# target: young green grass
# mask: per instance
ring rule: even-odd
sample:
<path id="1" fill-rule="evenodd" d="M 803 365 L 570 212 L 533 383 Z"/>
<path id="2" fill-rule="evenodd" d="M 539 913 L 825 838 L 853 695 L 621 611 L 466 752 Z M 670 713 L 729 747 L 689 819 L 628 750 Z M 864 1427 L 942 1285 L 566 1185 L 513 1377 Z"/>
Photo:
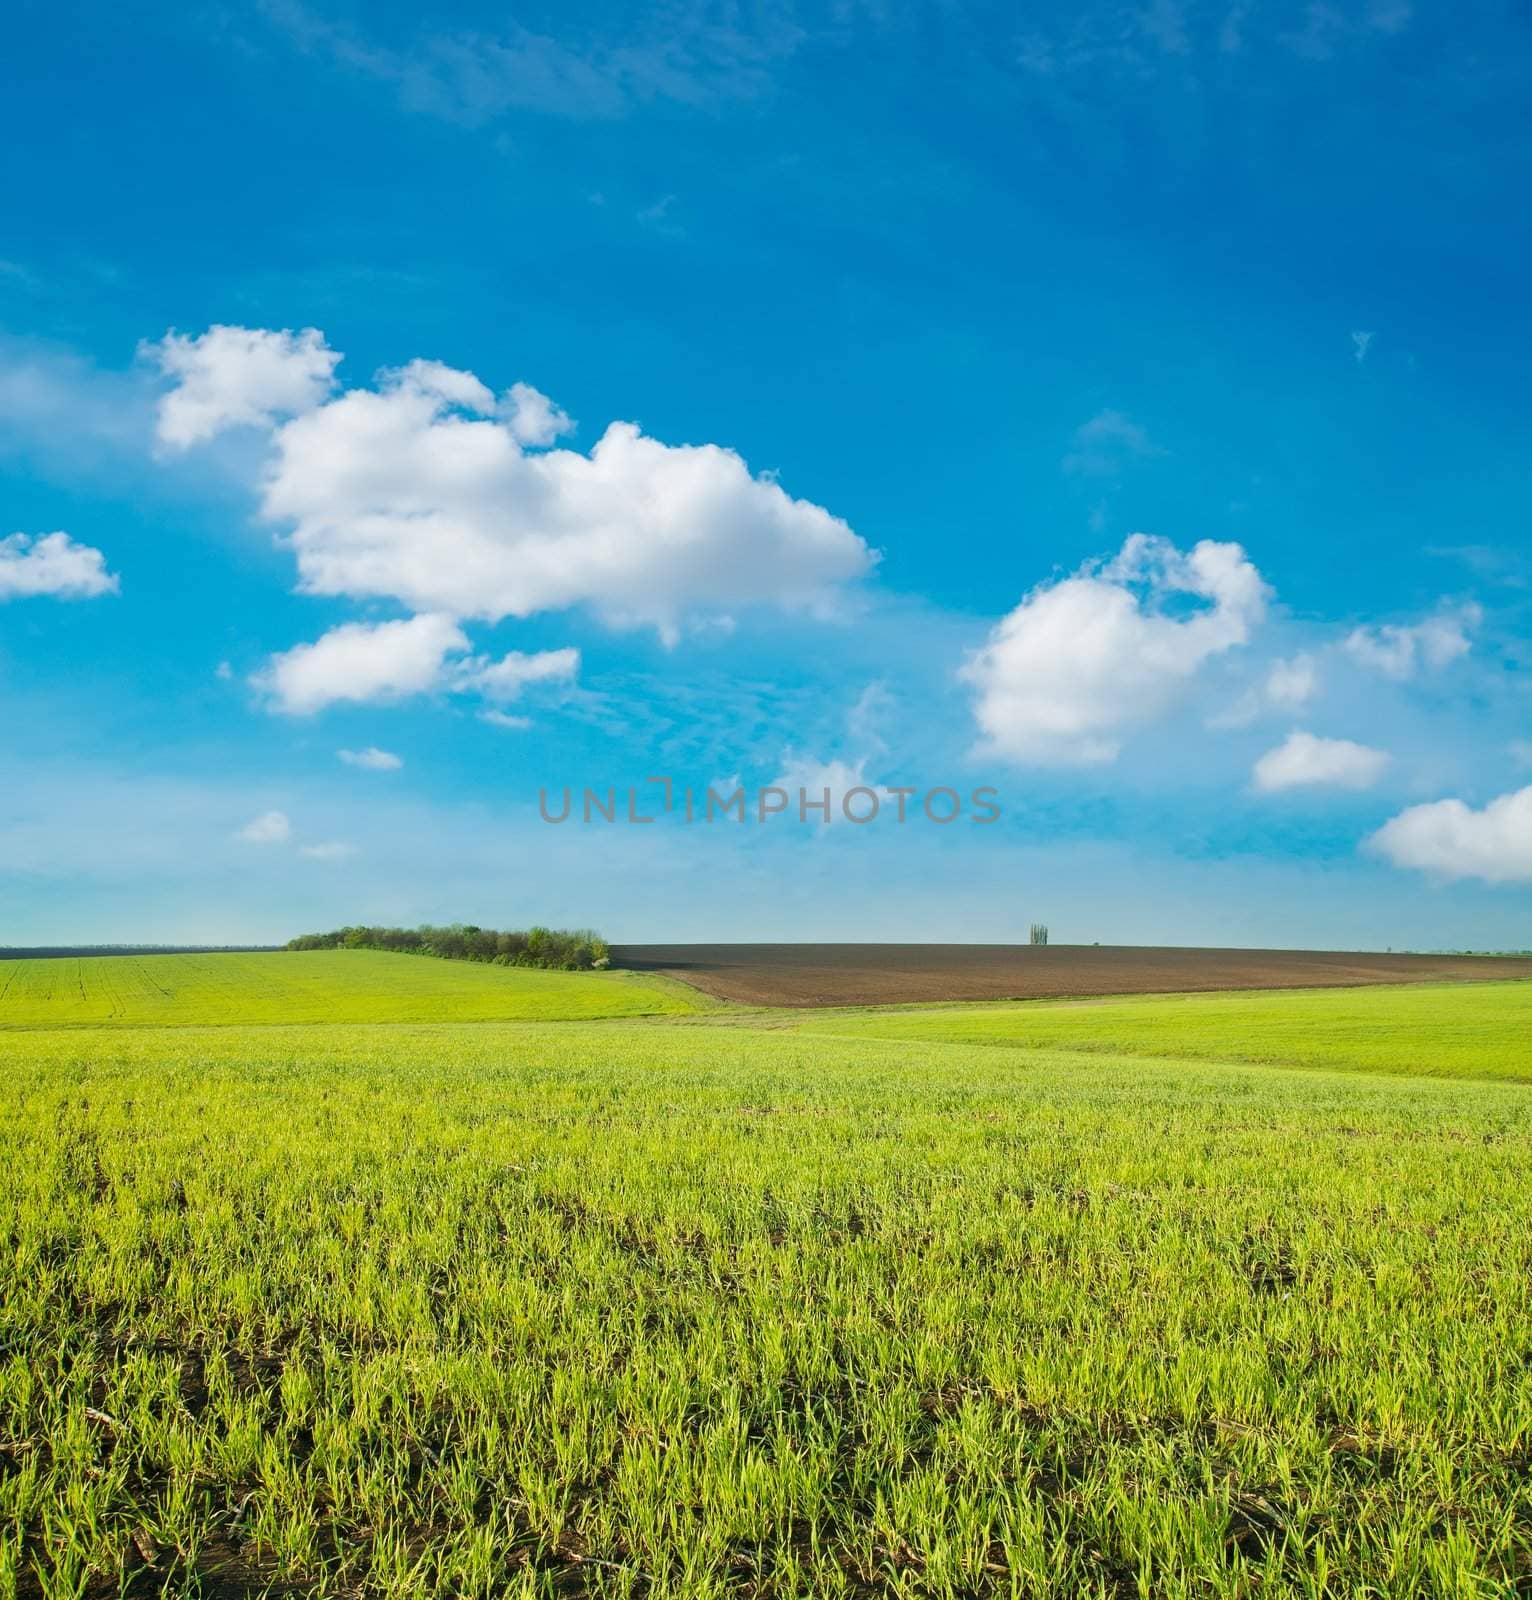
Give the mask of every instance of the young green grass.
<path id="1" fill-rule="evenodd" d="M 1532 982 L 1515 982 L 1201 994 L 851 1011 L 796 1014 L 798 1028 L 805 1033 L 989 1046 L 1345 1068 L 1413 1075 L 1498 1077 L 1532 1082 Z"/>
<path id="2" fill-rule="evenodd" d="M 741 1019 L 713 1028 L 662 1022 L 18 1031 L 0 1035 L 0 1595 L 197 1594 L 751 1596 L 1518 1596 L 1532 1583 L 1531 1097 L 1519 1084 L 813 1034 Z"/>
<path id="3" fill-rule="evenodd" d="M 683 1013 L 717 1004 L 670 979 L 617 972 L 562 972 L 497 966 L 367 950 L 122 956 L 0 960 L 0 1027 L 94 1024 L 220 1024 L 536 1020 L 555 1020 Z"/>

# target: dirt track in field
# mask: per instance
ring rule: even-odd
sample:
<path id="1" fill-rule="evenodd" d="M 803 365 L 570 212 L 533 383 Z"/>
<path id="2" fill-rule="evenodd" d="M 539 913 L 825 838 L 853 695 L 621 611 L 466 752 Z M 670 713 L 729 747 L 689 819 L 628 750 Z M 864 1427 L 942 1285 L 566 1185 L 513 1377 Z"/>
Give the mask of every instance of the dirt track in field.
<path id="1" fill-rule="evenodd" d="M 1159 947 L 860 944 L 718 944 L 613 946 L 614 965 L 667 974 L 723 999 L 750 1005 L 819 1006 L 1094 996 L 1117 994 L 1348 986 L 1410 982 L 1532 978 L 1532 958 Z"/>

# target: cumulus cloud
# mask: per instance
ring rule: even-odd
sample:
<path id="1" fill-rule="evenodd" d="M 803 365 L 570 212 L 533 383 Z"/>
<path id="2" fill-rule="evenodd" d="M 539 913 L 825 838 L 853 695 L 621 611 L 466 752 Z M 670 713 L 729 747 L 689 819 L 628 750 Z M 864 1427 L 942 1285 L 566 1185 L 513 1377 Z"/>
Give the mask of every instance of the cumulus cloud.
<path id="1" fill-rule="evenodd" d="M 428 613 L 401 620 L 375 624 L 353 623 L 339 625 L 311 644 L 302 644 L 275 656 L 252 681 L 279 711 L 299 715 L 312 714 L 333 703 L 395 700 L 437 688 L 443 681 L 446 656 L 467 650 L 468 640 L 451 617 Z"/>
<path id="2" fill-rule="evenodd" d="M 398 771 L 404 764 L 400 756 L 377 747 L 373 746 L 361 750 L 341 749 L 337 751 L 338 758 L 345 764 L 371 771 Z"/>
<path id="3" fill-rule="evenodd" d="M 215 325 L 196 338 L 170 332 L 160 342 L 141 345 L 140 354 L 157 366 L 175 384 L 159 401 L 155 437 L 166 450 L 179 451 L 207 441 L 230 427 L 270 425 L 275 419 L 310 410 L 331 391 L 340 354 L 328 348 L 321 333 L 312 327 L 297 333 Z"/>
<path id="4" fill-rule="evenodd" d="M 1036 588 L 994 628 L 987 643 L 969 659 L 959 674 L 975 691 L 974 710 L 985 752 L 1020 762 L 1048 764 L 1095 764 L 1116 758 L 1122 735 L 1162 714 L 1208 659 L 1245 643 L 1265 612 L 1269 589 L 1239 544 L 1203 541 L 1184 553 L 1162 538 L 1135 533 L 1112 562 L 1090 564 L 1072 577 Z M 1206 603 L 1188 615 L 1173 614 L 1169 604 L 1189 596 Z"/>
<path id="5" fill-rule="evenodd" d="M 1256 790 L 1269 793 L 1301 787 L 1335 787 L 1359 790 L 1369 788 L 1376 783 L 1391 759 L 1386 752 L 1347 740 L 1319 737 L 1304 731 L 1294 731 L 1281 745 L 1265 753 L 1253 766 L 1253 780 Z"/>
<path id="6" fill-rule="evenodd" d="M 236 422 L 273 422 L 272 455 L 259 485 L 263 515 L 283 528 L 297 559 L 300 589 L 311 594 L 397 601 L 412 611 L 487 622 L 585 604 L 612 625 L 651 625 L 673 641 L 685 616 L 759 604 L 825 615 L 840 587 L 870 572 L 877 556 L 844 521 L 812 502 L 791 497 L 769 476 L 755 476 L 737 453 L 713 444 L 667 446 L 626 421 L 611 424 L 589 453 L 550 447 L 570 421 L 545 395 L 520 383 L 499 399 L 474 374 L 422 359 L 381 373 L 375 385 L 328 397 L 335 357 L 314 329 L 298 334 L 215 328 L 197 341 L 171 336 L 155 351 L 176 385 L 162 402 L 161 436 L 176 447 L 203 439 Z"/>
<path id="7" fill-rule="evenodd" d="M 303 590 L 315 594 L 394 599 L 414 609 L 490 621 L 587 603 L 610 624 L 652 624 L 674 638 L 682 613 L 756 603 L 823 611 L 836 587 L 871 570 L 874 555 L 841 519 L 751 473 L 739 455 L 713 445 L 671 447 L 647 437 L 632 423 L 612 424 L 588 455 L 562 448 L 528 453 L 473 375 L 419 362 L 383 378 L 378 389 L 354 390 L 280 427 L 262 504 L 266 516 L 289 527 Z"/>
<path id="8" fill-rule="evenodd" d="M 1532 786 L 1501 796 L 1477 811 L 1458 798 L 1410 807 L 1389 821 L 1369 838 L 1367 846 L 1396 865 L 1450 878 L 1476 878 L 1490 884 L 1532 883 L 1532 790 Z"/>
<path id="9" fill-rule="evenodd" d="M 248 843 L 261 844 L 280 844 L 288 842 L 293 834 L 289 817 L 281 810 L 271 810 L 256 817 L 239 830 L 236 837 Z"/>
<path id="10" fill-rule="evenodd" d="M 1357 628 L 1348 635 L 1343 646 L 1361 664 L 1398 681 L 1408 680 L 1422 670 L 1439 670 L 1470 651 L 1471 633 L 1483 618 L 1479 606 L 1468 604 L 1456 608 L 1444 609 L 1414 625 L 1387 625 Z"/>
<path id="11" fill-rule="evenodd" d="M 97 549 L 77 543 L 61 530 L 33 538 L 19 532 L 0 540 L 0 600 L 45 596 L 63 599 L 91 598 L 119 590 L 119 578 L 106 570 L 104 554 Z"/>
<path id="12" fill-rule="evenodd" d="M 508 428 L 517 443 L 529 447 L 551 446 L 559 437 L 574 430 L 575 424 L 561 408 L 535 388 L 523 382 L 515 382 L 509 389 L 502 410 Z"/>
<path id="13" fill-rule="evenodd" d="M 508 730 L 523 731 L 532 727 L 532 719 L 522 715 L 511 714 L 494 708 L 487 708 L 478 713 L 480 720 L 497 727 Z"/>
<path id="14" fill-rule="evenodd" d="M 528 684 L 571 680 L 578 674 L 581 653 L 575 648 L 562 648 L 545 652 L 527 653 L 512 651 L 498 661 L 477 657 L 463 663 L 454 673 L 454 687 L 475 691 L 489 699 L 503 702 L 518 699 Z"/>

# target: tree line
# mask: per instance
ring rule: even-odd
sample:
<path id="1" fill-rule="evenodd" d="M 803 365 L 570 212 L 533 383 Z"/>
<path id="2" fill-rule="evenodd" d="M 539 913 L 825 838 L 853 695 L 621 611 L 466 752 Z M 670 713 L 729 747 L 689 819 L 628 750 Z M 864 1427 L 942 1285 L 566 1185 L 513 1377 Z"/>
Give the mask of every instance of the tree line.
<path id="1" fill-rule="evenodd" d="M 605 969 L 610 963 L 608 943 L 592 930 L 555 930 L 537 926 L 524 931 L 502 931 L 461 923 L 441 927 L 426 925 L 411 929 L 374 926 L 348 926 L 331 932 L 300 935 L 287 943 L 286 950 L 353 949 L 376 949 L 509 966 L 567 970 Z"/>
<path id="2" fill-rule="evenodd" d="M 172 954 L 247 953 L 266 953 L 279 951 L 279 945 L 223 944 L 185 945 L 159 944 L 83 944 L 79 945 L 31 947 L 0 946 L 0 960 Z"/>

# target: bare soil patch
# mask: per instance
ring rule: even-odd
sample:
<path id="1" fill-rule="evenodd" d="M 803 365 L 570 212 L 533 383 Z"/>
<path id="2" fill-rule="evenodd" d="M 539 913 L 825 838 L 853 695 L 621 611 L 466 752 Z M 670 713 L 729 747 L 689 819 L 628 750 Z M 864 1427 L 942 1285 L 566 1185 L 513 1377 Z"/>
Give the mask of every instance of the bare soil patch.
<path id="1" fill-rule="evenodd" d="M 1285 950 L 1212 949 L 1169 947 L 865 944 L 614 945 L 614 965 L 673 976 L 719 998 L 744 1004 L 803 1007 L 1292 988 L 1336 987 L 1414 982 L 1532 979 L 1532 958 Z"/>

